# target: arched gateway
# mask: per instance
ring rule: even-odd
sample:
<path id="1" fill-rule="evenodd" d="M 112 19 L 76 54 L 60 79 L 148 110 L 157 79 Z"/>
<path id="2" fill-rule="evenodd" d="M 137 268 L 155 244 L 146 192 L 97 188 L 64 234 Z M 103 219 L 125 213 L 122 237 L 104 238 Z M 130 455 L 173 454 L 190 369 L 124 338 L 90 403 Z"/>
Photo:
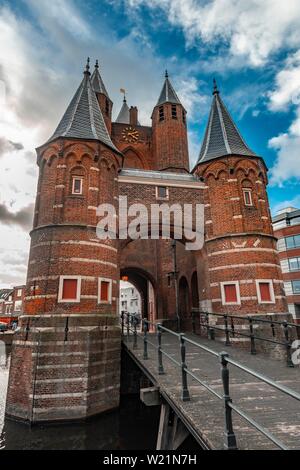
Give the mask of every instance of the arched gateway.
<path id="1" fill-rule="evenodd" d="M 237 129 L 215 86 L 209 120 L 197 164 L 190 173 L 187 140 L 186 113 L 167 75 L 158 101 L 153 110 L 151 127 L 139 125 L 136 106 L 126 109 L 115 123 L 111 121 L 112 104 L 99 72 L 98 64 L 91 77 L 88 63 L 82 82 L 52 137 L 42 146 L 37 149 L 39 176 L 27 278 L 25 314 L 20 320 L 20 328 L 15 336 L 9 381 L 6 414 L 15 418 L 33 421 L 80 419 L 117 407 L 119 402 L 120 334 L 118 314 L 119 279 L 122 271 L 141 285 L 147 278 L 155 288 L 155 320 L 174 318 L 176 309 L 174 292 L 179 288 L 181 310 L 188 316 L 191 305 L 211 311 L 242 314 L 279 313 L 287 311 L 282 288 L 282 278 L 272 229 L 266 188 L 268 171 L 262 159 L 249 149 Z M 127 197 L 128 206 L 141 203 L 150 210 L 153 204 L 203 205 L 205 212 L 205 244 L 195 251 L 187 251 L 184 244 L 162 238 L 160 222 L 157 238 L 130 241 L 115 239 L 100 240 L 96 235 L 97 207 L 103 203 L 117 206 L 120 196 Z M 176 236 L 180 226 L 171 219 L 171 238 Z M 148 223 L 139 227 L 146 239 Z M 132 155 L 138 156 L 138 169 L 132 168 L 135 160 Z"/>

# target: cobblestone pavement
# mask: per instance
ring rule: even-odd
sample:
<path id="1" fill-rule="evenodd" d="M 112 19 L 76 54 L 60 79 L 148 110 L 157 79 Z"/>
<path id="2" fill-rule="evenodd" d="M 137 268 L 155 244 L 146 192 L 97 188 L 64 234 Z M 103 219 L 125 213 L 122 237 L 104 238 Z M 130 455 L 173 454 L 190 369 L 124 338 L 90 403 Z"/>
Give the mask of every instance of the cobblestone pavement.
<path id="1" fill-rule="evenodd" d="M 180 397 L 181 389 L 181 370 L 164 355 L 163 360 L 165 375 L 158 375 L 157 368 L 157 351 L 155 347 L 148 345 L 149 359 L 143 361 L 143 345 L 142 338 L 138 338 L 138 348 L 133 350 L 133 337 L 124 338 L 124 344 L 131 352 L 135 356 L 136 360 L 148 370 L 161 391 L 167 394 L 208 446 L 213 449 L 223 449 L 224 413 L 223 402 L 190 377 L 188 381 L 191 400 L 183 403 Z M 230 393 L 234 404 L 238 406 L 246 413 L 291 449 L 300 449 L 300 402 L 292 398 L 233 366 L 229 364 L 230 376 Z M 231 347 L 227 347 L 221 343 L 197 336 L 188 334 L 191 339 L 218 352 L 225 351 L 229 353 L 230 357 L 253 370 L 263 374 L 283 385 L 300 392 L 300 367 L 288 368 L 284 362 L 269 358 L 261 354 L 253 356 L 246 351 Z M 198 377 L 209 385 L 217 392 L 222 395 L 223 391 L 219 358 L 208 353 L 191 344 L 187 344 L 186 364 L 189 369 Z M 239 449 L 277 449 L 278 447 L 239 416 L 233 412 L 233 424 Z M 162 345 L 169 355 L 179 361 L 179 343 L 178 338 L 168 333 L 164 332 L 162 336 Z M 156 344 L 156 335 L 148 335 L 150 341 Z"/>

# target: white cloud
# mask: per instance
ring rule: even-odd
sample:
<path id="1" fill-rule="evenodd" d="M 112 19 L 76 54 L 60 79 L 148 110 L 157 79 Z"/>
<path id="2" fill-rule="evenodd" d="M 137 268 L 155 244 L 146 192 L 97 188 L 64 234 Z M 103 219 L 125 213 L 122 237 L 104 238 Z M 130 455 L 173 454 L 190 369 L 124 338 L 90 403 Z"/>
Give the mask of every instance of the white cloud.
<path id="1" fill-rule="evenodd" d="M 300 179 L 300 50 L 289 56 L 283 69 L 279 71 L 276 77 L 274 90 L 269 93 L 269 108 L 273 111 L 287 111 L 291 106 L 295 108 L 295 118 L 286 132 L 270 139 L 269 143 L 269 147 L 277 151 L 277 158 L 271 172 L 270 184 L 278 184 L 282 186 L 290 179 Z"/>
<path id="2" fill-rule="evenodd" d="M 196 45 L 200 40 L 203 48 L 203 43 L 215 45 L 220 42 L 226 45 L 229 52 L 228 56 L 239 58 L 240 62 L 234 62 L 238 67 L 246 63 L 254 67 L 263 65 L 273 53 L 281 49 L 294 47 L 299 44 L 300 36 L 299 22 L 300 18 L 299 0 L 266 0 L 262 1 L 252 0 L 216 0 L 206 1 L 184 0 L 127 0 L 128 8 L 137 8 L 142 5 L 155 9 L 163 10 L 171 24 L 181 28 L 185 36 L 187 46 Z M 223 68 L 227 67 L 227 61 L 223 61 Z"/>

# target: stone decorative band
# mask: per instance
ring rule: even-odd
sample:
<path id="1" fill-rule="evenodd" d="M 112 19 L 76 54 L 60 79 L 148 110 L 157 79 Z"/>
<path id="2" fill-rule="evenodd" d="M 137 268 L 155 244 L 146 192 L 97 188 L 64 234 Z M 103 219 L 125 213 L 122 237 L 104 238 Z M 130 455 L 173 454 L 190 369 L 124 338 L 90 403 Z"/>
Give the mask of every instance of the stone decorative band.
<path id="1" fill-rule="evenodd" d="M 56 240 L 41 242 L 37 243 L 31 247 L 32 249 L 38 247 L 44 246 L 59 245 L 59 244 L 64 245 L 70 244 L 71 245 L 78 245 L 95 246 L 107 249 L 112 251 L 117 252 L 117 249 L 109 245 L 107 245 L 103 243 L 101 243 L 99 239 L 91 239 L 91 241 L 77 240 L 61 240 L 63 241 Z"/>
<path id="2" fill-rule="evenodd" d="M 243 264 L 227 265 L 210 268 L 209 267 L 209 271 L 214 271 L 226 269 L 244 268 L 249 267 L 258 267 L 262 266 L 267 267 L 275 267 L 280 269 L 280 265 L 272 263 L 247 263 Z"/>
<path id="3" fill-rule="evenodd" d="M 221 250 L 213 252 L 208 254 L 209 258 L 211 256 L 217 256 L 226 253 L 245 252 L 252 252 L 250 251 L 259 252 L 271 252 L 276 254 L 277 252 L 277 250 L 270 248 L 258 248 L 254 247 L 256 248 L 238 248 Z"/>

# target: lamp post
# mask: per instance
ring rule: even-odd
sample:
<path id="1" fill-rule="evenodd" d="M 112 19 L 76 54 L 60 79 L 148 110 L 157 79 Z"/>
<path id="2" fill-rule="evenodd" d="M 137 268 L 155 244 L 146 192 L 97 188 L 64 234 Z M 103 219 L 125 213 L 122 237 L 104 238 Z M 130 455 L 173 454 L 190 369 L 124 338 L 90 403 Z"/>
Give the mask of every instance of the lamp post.
<path id="1" fill-rule="evenodd" d="M 175 311 L 177 322 L 177 327 L 178 333 L 180 330 L 180 323 L 179 306 L 178 285 L 178 281 L 177 283 L 178 278 L 177 263 L 176 242 L 176 240 L 172 240 L 173 258 L 173 272 L 171 273 L 174 280 L 175 294 Z"/>

